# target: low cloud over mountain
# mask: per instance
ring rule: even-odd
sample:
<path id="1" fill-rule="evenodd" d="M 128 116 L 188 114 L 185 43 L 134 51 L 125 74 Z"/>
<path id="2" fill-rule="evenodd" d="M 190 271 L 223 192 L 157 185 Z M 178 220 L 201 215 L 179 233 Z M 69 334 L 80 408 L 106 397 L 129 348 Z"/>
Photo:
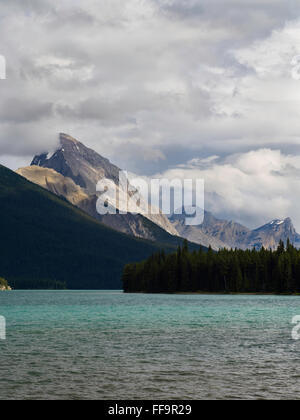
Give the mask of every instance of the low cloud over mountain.
<path id="1" fill-rule="evenodd" d="M 14 169 L 29 164 L 31 156 L 47 150 L 54 150 L 57 145 L 56 132 L 67 132 L 81 139 L 95 150 L 128 170 L 143 175 L 163 174 L 171 168 L 180 171 L 185 162 L 206 159 L 216 155 L 220 158 L 209 163 L 205 173 L 209 189 L 221 196 L 221 203 L 214 203 L 222 215 L 255 225 L 276 217 L 291 216 L 300 228 L 299 210 L 295 198 L 299 189 L 298 167 L 300 123 L 299 112 L 299 97 L 300 81 L 291 73 L 296 71 L 293 57 L 299 55 L 300 1 L 265 0 L 247 3 L 234 0 L 223 2 L 216 0 L 66 0 L 1 0 L 1 52 L 7 59 L 7 80 L 0 80 L 0 162 Z M 251 174 L 239 164 L 241 160 L 266 160 L 266 168 L 260 166 Z M 214 187 L 210 168 L 216 170 Z M 280 161 L 278 170 L 276 160 Z"/>
<path id="2" fill-rule="evenodd" d="M 237 153 L 224 158 L 216 156 L 206 159 L 194 159 L 179 167 L 171 169 L 159 175 L 168 178 L 204 178 L 206 188 L 206 208 L 218 216 L 233 219 L 249 227 L 253 228 L 271 219 L 292 217 L 297 229 L 300 229 L 300 204 L 298 198 L 300 194 L 300 157 L 292 154 L 283 154 L 280 150 L 258 149 L 258 150 L 245 153 Z"/>

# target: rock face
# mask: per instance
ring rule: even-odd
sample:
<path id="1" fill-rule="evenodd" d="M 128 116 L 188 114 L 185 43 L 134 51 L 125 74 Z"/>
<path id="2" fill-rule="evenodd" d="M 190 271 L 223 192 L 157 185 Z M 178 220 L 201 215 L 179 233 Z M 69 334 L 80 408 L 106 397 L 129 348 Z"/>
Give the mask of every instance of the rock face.
<path id="1" fill-rule="evenodd" d="M 281 220 L 277 219 L 270 222 L 261 227 L 254 230 L 251 233 L 247 238 L 247 247 L 254 247 L 258 249 L 263 246 L 266 248 L 271 248 L 273 249 L 277 247 L 280 240 L 286 242 L 288 238 L 296 247 L 300 247 L 300 235 L 296 231 L 294 227 L 290 218 L 285 218 L 287 219 Z"/>
<path id="2" fill-rule="evenodd" d="M 82 203 L 89 200 L 89 196 L 80 186 L 76 185 L 74 181 L 70 178 L 64 176 L 52 169 L 35 166 L 31 166 L 29 167 L 21 168 L 16 171 L 18 174 L 24 177 L 34 183 L 39 185 L 44 188 L 59 196 L 63 196 L 74 205 L 80 207 L 82 206 Z"/>
<path id="3" fill-rule="evenodd" d="M 162 233 L 160 229 L 156 229 L 153 223 L 144 218 L 142 215 L 133 215 L 129 213 L 125 215 L 116 214 L 114 215 L 101 215 L 96 212 L 96 203 L 98 198 L 96 194 L 90 195 L 81 187 L 76 184 L 71 178 L 65 177 L 52 169 L 35 166 L 20 168 L 16 172 L 28 180 L 67 200 L 74 205 L 87 213 L 94 218 L 100 221 L 106 225 L 114 229 L 133 236 L 154 241 L 160 240 Z"/>
<path id="4" fill-rule="evenodd" d="M 204 220 L 202 224 L 198 226 L 185 226 L 185 214 L 179 215 L 174 215 L 169 219 L 173 223 L 180 235 L 193 242 L 207 246 L 211 245 L 212 248 L 216 250 L 222 248 L 231 248 L 250 249 L 254 247 L 259 250 L 262 247 L 276 249 L 280 240 L 286 242 L 288 238 L 295 246 L 300 247 L 300 235 L 296 232 L 294 227 L 290 218 L 283 220 L 274 220 L 267 224 L 254 230 L 251 230 L 244 226 L 235 222 L 217 219 L 210 213 L 205 211 L 204 216 Z"/>
<path id="5" fill-rule="evenodd" d="M 53 169 L 65 177 L 72 178 L 75 184 L 83 188 L 89 194 L 95 194 L 98 181 L 104 177 L 113 180 L 116 184 L 118 183 L 119 173 L 120 169 L 101 156 L 91 149 L 88 148 L 75 139 L 65 134 L 60 134 L 60 147 L 51 155 L 47 153 L 34 157 L 31 165 Z"/>
<path id="6" fill-rule="evenodd" d="M 210 212 L 204 211 L 204 220 L 202 224 L 198 226 L 185 226 L 185 213 L 184 211 L 179 215 L 174 215 L 169 219 L 173 223 L 180 235 L 196 243 L 211 247 L 216 250 L 222 248 L 228 248 L 235 247 L 238 240 L 248 235 L 251 231 L 245 227 L 237 223 L 230 221 L 222 220 L 215 218 Z"/>
<path id="7" fill-rule="evenodd" d="M 178 236 L 177 230 L 169 221 L 167 217 L 162 214 L 152 214 L 147 203 L 140 196 L 139 201 L 138 215 L 129 213 L 125 214 L 113 214 L 99 215 L 96 210 L 96 204 L 98 197 L 96 186 L 99 181 L 105 178 L 112 182 L 116 189 L 120 198 L 120 203 L 125 201 L 125 198 L 130 199 L 130 194 L 119 185 L 119 175 L 120 169 L 91 149 L 88 148 L 75 139 L 65 134 L 60 134 L 60 147 L 52 154 L 47 153 L 34 157 L 30 168 L 22 168 L 17 172 L 34 183 L 38 184 L 56 194 L 64 197 L 73 204 L 85 211 L 108 226 L 125 233 L 138 237 L 148 239 L 154 241 L 158 239 L 156 229 L 152 224 L 157 225 L 171 235 Z M 119 210 L 118 203 L 112 201 L 111 205 Z"/>

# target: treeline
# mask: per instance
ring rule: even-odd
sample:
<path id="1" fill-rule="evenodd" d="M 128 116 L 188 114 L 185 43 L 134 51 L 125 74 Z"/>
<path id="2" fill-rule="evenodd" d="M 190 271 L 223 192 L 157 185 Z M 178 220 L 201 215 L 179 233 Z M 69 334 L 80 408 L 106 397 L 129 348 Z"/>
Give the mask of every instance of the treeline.
<path id="1" fill-rule="evenodd" d="M 277 294 L 286 293 L 300 293 L 300 252 L 288 240 L 286 245 L 281 241 L 276 251 L 264 249 L 256 250 L 222 249 L 215 253 L 211 248 L 206 252 L 201 248 L 197 251 L 189 252 L 187 241 L 174 254 L 166 255 L 163 251 L 153 255 L 147 260 L 140 263 L 127 265 L 124 269 L 123 276 L 123 286 L 125 292 L 168 293 L 184 292 L 233 293 L 273 293 Z"/>
<path id="2" fill-rule="evenodd" d="M 10 281 L 10 285 L 13 289 L 18 290 L 66 290 L 67 286 L 65 282 L 49 279 L 21 279 L 17 278 L 19 279 L 11 279 Z"/>

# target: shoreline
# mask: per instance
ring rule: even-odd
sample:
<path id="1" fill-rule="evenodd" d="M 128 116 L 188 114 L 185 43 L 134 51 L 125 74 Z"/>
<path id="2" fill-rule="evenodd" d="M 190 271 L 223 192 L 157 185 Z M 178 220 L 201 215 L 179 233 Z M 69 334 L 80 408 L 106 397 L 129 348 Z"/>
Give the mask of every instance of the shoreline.
<path id="1" fill-rule="evenodd" d="M 251 295 L 255 296 L 259 295 L 268 296 L 300 296 L 300 293 L 281 293 L 261 292 L 177 292 L 173 294 L 182 295 Z"/>
<path id="2" fill-rule="evenodd" d="M 265 296 L 300 296 L 300 293 L 282 293 L 260 292 L 203 292 L 199 291 L 195 292 L 176 292 L 170 293 L 167 292 L 151 293 L 144 291 L 125 291 L 121 289 L 115 290 L 121 292 L 124 294 L 142 294 L 147 295 L 151 294 L 156 295 L 224 295 L 224 296 L 228 295 L 233 296 L 237 295 L 246 296 L 260 296 L 258 295 Z M 70 291 L 71 292 L 78 291 L 82 292 L 87 291 L 92 292 L 103 291 L 107 291 L 112 289 L 93 289 L 95 290 L 87 289 L 73 289 L 64 289 L 60 290 L 54 289 L 14 289 L 10 288 L 0 288 L 0 292 L 11 291 L 16 291 L 37 292 L 50 291 L 52 292 L 57 291 L 57 292 L 61 291 L 66 292 Z"/>
<path id="3" fill-rule="evenodd" d="M 256 296 L 260 296 L 258 295 L 265 296 L 300 296 L 300 293 L 282 293 L 260 292 L 200 292 L 202 291 L 194 292 L 178 292 L 170 293 L 166 292 L 152 293 L 142 291 L 136 292 L 127 292 L 123 291 L 124 294 L 150 294 L 161 295 L 165 294 L 172 295 L 225 295 L 223 296 L 229 295 L 233 296 L 235 295 Z"/>

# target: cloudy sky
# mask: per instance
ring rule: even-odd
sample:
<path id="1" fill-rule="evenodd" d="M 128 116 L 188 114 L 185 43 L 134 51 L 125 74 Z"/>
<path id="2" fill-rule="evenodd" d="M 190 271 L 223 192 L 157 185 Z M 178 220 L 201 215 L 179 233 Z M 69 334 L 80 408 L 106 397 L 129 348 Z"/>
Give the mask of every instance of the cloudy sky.
<path id="1" fill-rule="evenodd" d="M 0 162 L 14 169 L 28 164 L 34 154 L 55 149 L 58 132 L 69 133 L 122 167 L 142 175 L 172 177 L 203 177 L 206 183 L 207 207 L 217 215 L 232 218 L 252 228 L 274 218 L 292 217 L 296 226 L 300 230 L 300 65 L 300 0 L 4 0 L 0 0 L 0 52 L 7 60 L 7 80 L 0 80 Z"/>

